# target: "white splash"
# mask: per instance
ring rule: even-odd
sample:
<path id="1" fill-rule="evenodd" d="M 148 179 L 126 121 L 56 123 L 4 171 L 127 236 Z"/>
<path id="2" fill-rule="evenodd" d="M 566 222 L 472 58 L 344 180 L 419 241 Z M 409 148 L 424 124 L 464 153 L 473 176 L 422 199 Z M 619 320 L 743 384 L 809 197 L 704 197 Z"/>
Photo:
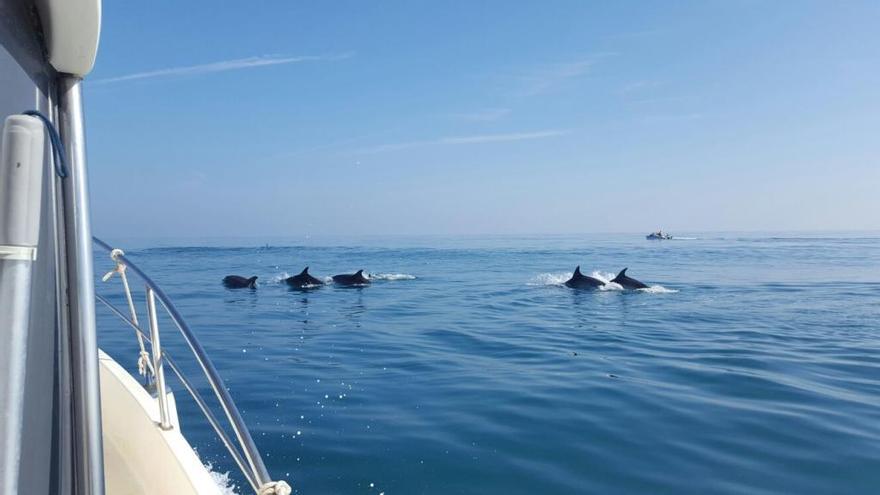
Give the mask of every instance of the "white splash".
<path id="1" fill-rule="evenodd" d="M 603 291 L 621 291 L 625 289 L 622 286 L 612 281 L 616 274 L 608 272 L 603 272 L 596 270 L 589 275 L 605 283 L 606 284 L 598 288 L 598 290 Z"/>
<path id="2" fill-rule="evenodd" d="M 661 285 L 654 285 L 647 288 L 641 289 L 637 289 L 638 291 L 648 293 L 662 294 L 669 293 L 676 293 L 680 291 L 674 289 L 670 289 L 666 288 Z"/>
<path id="3" fill-rule="evenodd" d="M 238 495 L 236 491 L 236 486 L 233 484 L 228 471 L 224 473 L 220 473 L 213 470 L 212 462 L 206 462 L 205 467 L 208 471 L 211 478 L 218 488 L 221 495 Z"/>
<path id="4" fill-rule="evenodd" d="M 532 286 L 557 286 L 562 285 L 571 278 L 573 272 L 564 272 L 562 273 L 542 273 L 533 278 L 528 284 Z"/>
<path id="5" fill-rule="evenodd" d="M 418 277 L 409 274 L 395 273 L 377 273 L 375 274 L 369 274 L 368 278 L 372 280 L 386 280 L 390 281 L 403 280 L 414 280 Z"/>
<path id="6" fill-rule="evenodd" d="M 277 274 L 273 276 L 269 279 L 270 283 L 280 284 L 285 282 L 285 280 L 291 276 L 290 274 L 286 272 L 282 272 L 281 274 Z"/>

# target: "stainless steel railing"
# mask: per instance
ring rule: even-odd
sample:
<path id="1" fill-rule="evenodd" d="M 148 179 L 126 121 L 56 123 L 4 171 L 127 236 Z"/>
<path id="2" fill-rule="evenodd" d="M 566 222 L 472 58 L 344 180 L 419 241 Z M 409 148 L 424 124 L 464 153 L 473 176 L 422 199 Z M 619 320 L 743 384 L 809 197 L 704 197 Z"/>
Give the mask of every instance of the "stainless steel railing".
<path id="1" fill-rule="evenodd" d="M 94 236 L 94 243 L 110 253 L 113 260 L 136 274 L 146 285 L 149 335 L 138 324 L 102 296 L 96 295 L 97 299 L 137 332 L 139 337 L 151 344 L 152 365 L 160 411 L 160 427 L 167 429 L 171 428 L 168 411 L 163 365 L 167 363 L 199 407 L 256 493 L 262 495 L 289 493 L 289 487 L 283 482 L 272 482 L 262 458 L 242 418 L 220 376 L 193 332 L 164 291 L 147 275 L 121 252 Z M 188 345 L 201 368 L 229 423 L 237 441 L 233 442 L 214 414 L 189 380 L 161 346 L 155 300 L 158 300 Z"/>

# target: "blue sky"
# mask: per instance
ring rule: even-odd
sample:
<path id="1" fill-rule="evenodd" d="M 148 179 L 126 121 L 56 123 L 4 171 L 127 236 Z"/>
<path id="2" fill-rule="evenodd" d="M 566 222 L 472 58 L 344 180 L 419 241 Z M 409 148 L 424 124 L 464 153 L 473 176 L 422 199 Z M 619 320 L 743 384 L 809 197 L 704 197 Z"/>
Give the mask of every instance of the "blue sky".
<path id="1" fill-rule="evenodd" d="M 111 236 L 264 236 L 350 234 L 494 234 L 669 231 L 880 229 L 880 2 L 803 2 L 767 0 L 711 2 L 288 2 L 106 2 L 97 64 L 85 88 L 94 231 Z"/>

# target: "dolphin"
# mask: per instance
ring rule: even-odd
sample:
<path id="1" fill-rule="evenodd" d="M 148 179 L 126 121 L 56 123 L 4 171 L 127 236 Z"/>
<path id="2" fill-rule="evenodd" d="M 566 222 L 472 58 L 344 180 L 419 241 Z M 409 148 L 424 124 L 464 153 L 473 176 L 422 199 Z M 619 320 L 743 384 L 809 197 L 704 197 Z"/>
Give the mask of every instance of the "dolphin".
<path id="1" fill-rule="evenodd" d="M 323 285 L 323 281 L 308 274 L 309 267 L 307 266 L 300 274 L 286 278 L 285 281 L 291 288 L 306 288 L 316 286 Z"/>
<path id="2" fill-rule="evenodd" d="M 257 276 L 246 278 L 241 276 L 233 275 L 225 276 L 222 282 L 225 287 L 234 289 L 237 288 L 247 288 L 256 289 L 256 284 Z"/>
<path id="3" fill-rule="evenodd" d="M 644 289 L 649 288 L 649 286 L 641 282 L 626 275 L 627 268 L 625 268 L 611 281 L 620 285 L 625 289 Z"/>
<path id="4" fill-rule="evenodd" d="M 592 289 L 601 287 L 606 284 L 602 281 L 592 277 L 583 275 L 580 270 L 580 266 L 577 266 L 571 278 L 565 282 L 565 285 L 571 288 L 575 288 Z"/>
<path id="5" fill-rule="evenodd" d="M 363 270 L 360 270 L 353 274 L 342 274 L 333 276 L 332 278 L 335 283 L 341 285 L 350 286 L 363 285 L 370 284 L 370 280 L 363 275 Z"/>

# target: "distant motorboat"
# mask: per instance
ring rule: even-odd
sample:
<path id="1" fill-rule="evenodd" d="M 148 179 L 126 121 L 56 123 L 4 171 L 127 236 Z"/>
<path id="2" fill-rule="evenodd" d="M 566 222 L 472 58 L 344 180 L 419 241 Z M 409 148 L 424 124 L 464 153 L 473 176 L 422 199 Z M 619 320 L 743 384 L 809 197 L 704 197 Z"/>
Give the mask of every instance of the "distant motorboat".
<path id="1" fill-rule="evenodd" d="M 661 230 L 656 231 L 658 232 L 653 232 L 647 235 L 645 239 L 652 240 L 669 240 L 673 238 L 669 233 L 665 233 Z"/>

